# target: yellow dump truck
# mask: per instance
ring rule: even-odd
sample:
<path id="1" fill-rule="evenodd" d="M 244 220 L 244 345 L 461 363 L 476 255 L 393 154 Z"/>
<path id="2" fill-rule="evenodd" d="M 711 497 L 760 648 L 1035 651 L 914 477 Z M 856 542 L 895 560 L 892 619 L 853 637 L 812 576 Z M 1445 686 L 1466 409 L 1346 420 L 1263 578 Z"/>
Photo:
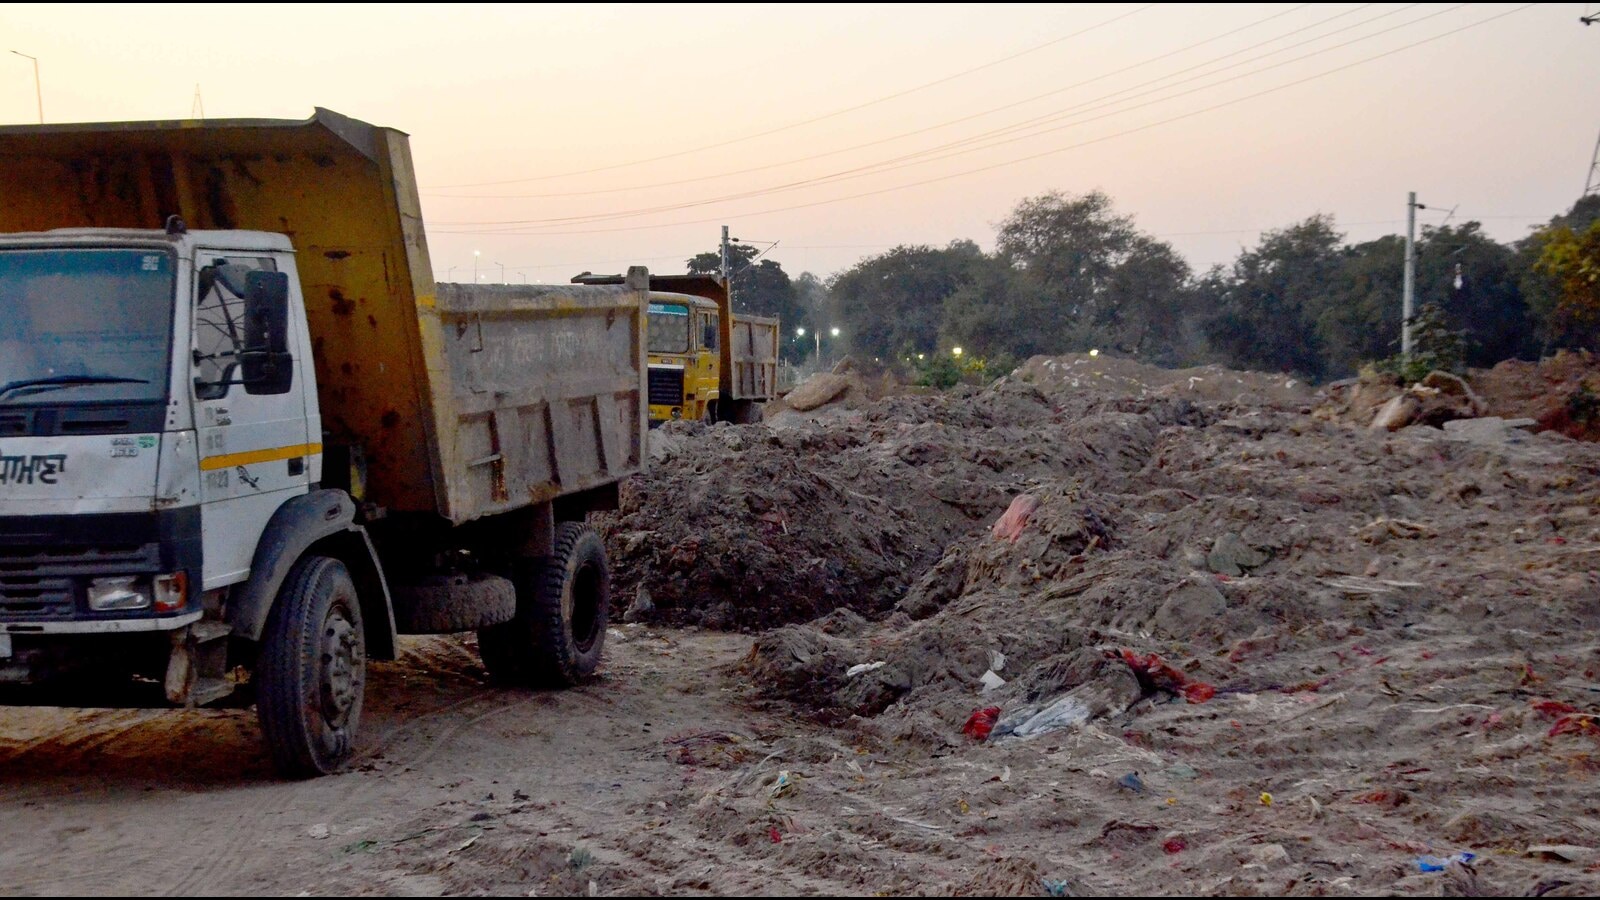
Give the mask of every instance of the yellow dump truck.
<path id="1" fill-rule="evenodd" d="M 780 325 L 778 319 L 733 313 L 726 284 L 718 276 L 698 275 L 667 276 L 651 275 L 647 324 L 648 346 L 648 414 L 652 425 L 675 419 L 745 423 L 760 421 L 764 404 L 777 396 L 778 339 Z M 574 283 L 597 284 L 620 284 L 619 276 L 578 276 Z"/>
<path id="2" fill-rule="evenodd" d="M 193 707 L 249 688 L 275 765 L 292 776 L 331 772 L 349 757 L 356 740 L 368 659 L 394 658 L 397 634 L 476 631 L 485 666 L 505 682 L 569 685 L 595 672 L 606 636 L 610 577 L 603 541 L 583 523 L 588 511 L 615 506 L 617 480 L 642 469 L 646 422 L 645 318 L 649 273 L 638 267 L 612 285 L 517 286 L 434 284 L 406 135 L 319 109 L 309 121 L 146 122 L 0 128 L 0 640 L 0 701 L 34 702 L 38 693 L 89 706 L 148 690 L 151 702 Z"/>

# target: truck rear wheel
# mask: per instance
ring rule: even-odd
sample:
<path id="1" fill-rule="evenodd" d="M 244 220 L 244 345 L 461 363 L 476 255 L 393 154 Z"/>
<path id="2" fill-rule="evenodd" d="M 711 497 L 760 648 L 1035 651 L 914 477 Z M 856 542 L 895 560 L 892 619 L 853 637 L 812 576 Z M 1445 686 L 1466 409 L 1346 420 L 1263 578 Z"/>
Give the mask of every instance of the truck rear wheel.
<path id="1" fill-rule="evenodd" d="M 591 676 L 599 667 L 608 622 L 610 602 L 610 574 L 603 541 L 588 525 L 567 521 L 556 526 L 553 555 L 525 577 L 518 579 L 518 612 L 514 621 L 479 630 L 480 652 L 487 668 L 499 679 L 512 683 L 552 687 L 572 686 Z"/>
<path id="2" fill-rule="evenodd" d="M 361 712 L 365 680 L 365 650 L 359 600 L 352 580 L 343 562 L 328 557 L 310 556 L 298 561 L 287 577 L 267 622 L 256 675 L 258 716 L 275 769 L 287 777 L 306 777 L 333 773 L 351 754 Z"/>

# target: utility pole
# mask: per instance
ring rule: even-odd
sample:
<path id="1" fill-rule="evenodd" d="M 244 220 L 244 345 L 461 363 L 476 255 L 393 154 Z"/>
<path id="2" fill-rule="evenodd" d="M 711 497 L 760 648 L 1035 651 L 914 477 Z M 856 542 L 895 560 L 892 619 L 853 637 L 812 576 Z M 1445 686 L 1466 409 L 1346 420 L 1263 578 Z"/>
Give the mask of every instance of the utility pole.
<path id="1" fill-rule="evenodd" d="M 725 286 L 729 284 L 729 227 L 725 225 L 721 227 L 720 260 L 720 274 Z"/>
<path id="2" fill-rule="evenodd" d="M 1414 313 L 1415 263 L 1415 225 L 1416 211 L 1426 207 L 1416 203 L 1416 193 L 1411 191 L 1408 195 L 1403 287 L 1402 359 L 1407 362 L 1411 361 L 1413 350 L 1412 321 Z"/>
<path id="3" fill-rule="evenodd" d="M 37 103 L 39 124 L 44 124 L 44 118 L 42 102 L 42 85 L 40 81 L 39 62 L 36 57 L 13 50 L 13 54 L 23 57 L 32 61 L 34 70 L 36 89 L 36 99 Z"/>
<path id="4" fill-rule="evenodd" d="M 1597 138 L 1596 144 L 1582 197 L 1586 197 L 1594 193 L 1600 193 L 1600 138 Z"/>
<path id="5" fill-rule="evenodd" d="M 200 84 L 196 82 L 191 108 L 191 119 L 204 121 L 205 117 L 203 102 L 201 94 Z"/>

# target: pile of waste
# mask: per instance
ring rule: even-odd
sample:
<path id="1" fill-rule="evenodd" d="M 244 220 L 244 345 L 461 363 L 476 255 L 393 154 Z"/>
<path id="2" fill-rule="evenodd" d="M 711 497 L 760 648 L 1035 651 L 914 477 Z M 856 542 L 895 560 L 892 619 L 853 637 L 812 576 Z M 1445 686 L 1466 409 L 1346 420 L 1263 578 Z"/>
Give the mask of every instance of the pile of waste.
<path id="1" fill-rule="evenodd" d="M 1488 370 L 1472 370 L 1463 377 L 1435 371 L 1418 383 L 1406 387 L 1391 373 L 1374 372 L 1328 385 L 1314 415 L 1324 419 L 1392 431 L 1414 425 L 1441 427 L 1452 421 L 1477 418 L 1494 418 L 1510 422 L 1512 427 L 1540 431 L 1555 431 L 1579 440 L 1600 441 L 1600 362 L 1588 351 L 1563 351 L 1538 362 L 1507 360 Z"/>
<path id="2" fill-rule="evenodd" d="M 1095 370 L 1072 359 L 1036 359 L 993 386 L 929 396 L 897 396 L 750 427 L 675 425 L 655 433 L 653 470 L 629 487 L 610 537 L 620 584 L 636 618 L 758 631 L 735 675 L 753 703 L 836 725 L 860 753 L 882 754 L 882 769 L 855 768 L 815 813 L 867 802 L 920 829 L 962 829 L 992 846 L 1069 849 L 1096 864 L 1068 872 L 1092 890 L 1163 891 L 1181 874 L 1187 892 L 1566 892 L 1596 887 L 1600 827 L 1587 810 L 1600 752 L 1600 447 L 1510 415 L 1494 378 L 1433 378 L 1421 393 L 1360 397 L 1366 421 L 1345 421 L 1309 395 L 1276 376 L 1212 372 L 1229 391 L 1195 397 L 1185 380 L 1122 360 Z M 1371 416 L 1403 395 L 1418 402 L 1409 427 L 1371 427 Z M 1560 863 L 1567 878 L 1553 884 L 1544 867 Z"/>

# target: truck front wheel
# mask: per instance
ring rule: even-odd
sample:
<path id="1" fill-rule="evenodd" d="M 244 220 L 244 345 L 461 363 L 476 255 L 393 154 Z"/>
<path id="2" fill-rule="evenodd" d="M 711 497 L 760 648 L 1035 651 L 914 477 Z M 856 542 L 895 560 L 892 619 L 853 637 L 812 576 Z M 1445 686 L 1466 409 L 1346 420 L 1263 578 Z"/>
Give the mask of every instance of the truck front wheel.
<path id="1" fill-rule="evenodd" d="M 256 675 L 258 716 L 275 769 L 287 777 L 307 777 L 332 773 L 350 756 L 361 712 L 365 680 L 365 650 L 359 600 L 352 580 L 343 562 L 328 557 L 310 556 L 298 561 L 286 579 L 267 622 Z"/>
<path id="2" fill-rule="evenodd" d="M 592 529 L 582 523 L 568 522 L 557 524 L 553 555 L 518 581 L 518 613 L 511 622 L 479 630 L 480 653 L 488 670 L 503 682 L 561 688 L 579 683 L 598 670 L 608 622 L 610 601 L 610 574 L 603 541 Z"/>

